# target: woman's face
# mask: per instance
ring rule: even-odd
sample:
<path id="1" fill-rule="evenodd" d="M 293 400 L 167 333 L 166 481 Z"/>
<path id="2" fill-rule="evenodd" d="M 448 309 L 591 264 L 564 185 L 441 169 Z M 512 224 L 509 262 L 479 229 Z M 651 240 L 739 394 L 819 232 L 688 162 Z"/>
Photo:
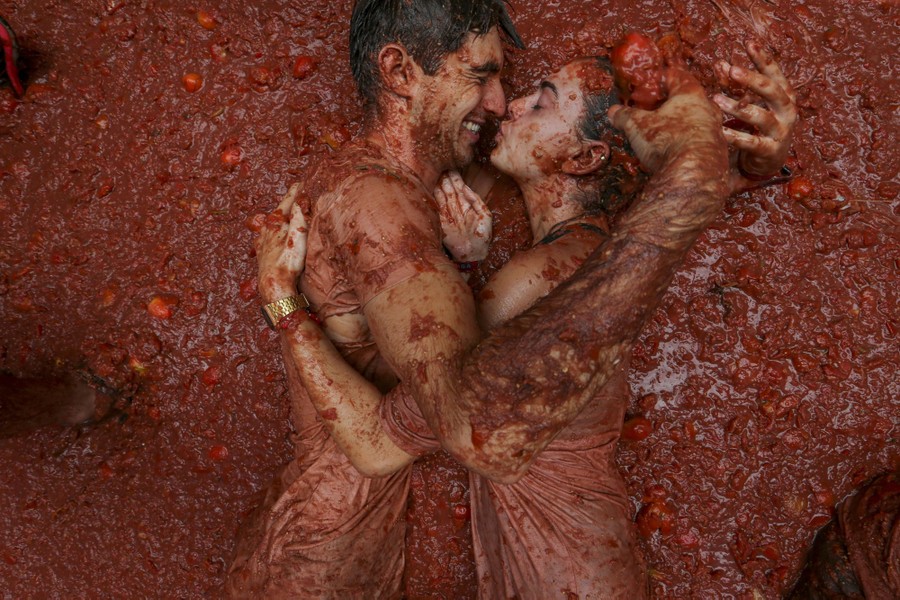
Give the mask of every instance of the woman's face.
<path id="1" fill-rule="evenodd" d="M 491 155 L 491 160 L 495 167 L 520 182 L 542 178 L 560 172 L 562 164 L 581 149 L 579 128 L 584 112 L 584 102 L 582 89 L 588 78 L 606 72 L 596 66 L 594 59 L 582 59 L 570 63 L 541 82 L 536 92 L 528 96 L 514 100 L 509 104 L 508 119 L 501 124 L 496 140 L 497 144 Z"/>

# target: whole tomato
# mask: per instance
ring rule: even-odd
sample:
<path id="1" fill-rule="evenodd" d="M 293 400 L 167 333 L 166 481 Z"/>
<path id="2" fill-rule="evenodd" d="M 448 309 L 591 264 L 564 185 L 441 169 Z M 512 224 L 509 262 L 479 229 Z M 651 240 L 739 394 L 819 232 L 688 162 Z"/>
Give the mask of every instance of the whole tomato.
<path id="1" fill-rule="evenodd" d="M 662 54 L 652 39 L 641 34 L 632 32 L 626 35 L 622 41 L 613 48 L 610 57 L 614 72 L 615 80 L 625 104 L 647 110 L 653 110 L 665 100 L 666 94 L 663 80 L 664 66 Z"/>

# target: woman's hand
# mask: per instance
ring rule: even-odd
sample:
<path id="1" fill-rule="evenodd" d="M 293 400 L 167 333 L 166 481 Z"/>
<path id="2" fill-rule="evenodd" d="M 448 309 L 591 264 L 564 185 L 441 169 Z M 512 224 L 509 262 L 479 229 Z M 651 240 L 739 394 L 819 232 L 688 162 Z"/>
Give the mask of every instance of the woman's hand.
<path id="1" fill-rule="evenodd" d="M 746 50 L 759 72 L 754 72 L 720 61 L 715 67 L 718 75 L 723 80 L 745 88 L 759 96 L 763 105 L 752 104 L 745 99 L 739 101 L 718 93 L 712 98 L 722 111 L 738 120 L 737 127 L 723 126 L 723 132 L 729 144 L 738 151 L 732 160 L 731 191 L 735 192 L 752 187 L 769 177 L 776 175 L 784 164 L 790 149 L 794 128 L 798 118 L 795 92 L 770 53 L 757 42 L 749 42 Z"/>
<path id="2" fill-rule="evenodd" d="M 439 212 L 443 235 L 443 244 L 457 262 L 482 261 L 487 255 L 492 234 L 492 215 L 482 199 L 470 188 L 465 183 L 457 171 L 450 171 L 443 176 L 434 192 L 435 198 L 440 208 Z"/>
<path id="3" fill-rule="evenodd" d="M 608 113 L 611 124 L 625 133 L 634 152 L 644 168 L 654 174 L 672 161 L 691 154 L 698 170 L 706 171 L 710 177 L 717 178 L 725 174 L 727 167 L 727 144 L 721 132 L 721 112 L 708 98 L 698 80 L 681 65 L 671 64 L 665 70 L 663 75 L 667 92 L 667 100 L 653 111 L 617 104 L 610 107 Z"/>
<path id="4" fill-rule="evenodd" d="M 255 245 L 258 268 L 258 279 L 259 291 L 264 303 L 270 303 L 297 294 L 296 281 L 305 265 L 307 233 L 306 222 L 301 207 L 295 202 L 300 189 L 300 184 L 293 184 L 277 208 L 264 217 Z"/>

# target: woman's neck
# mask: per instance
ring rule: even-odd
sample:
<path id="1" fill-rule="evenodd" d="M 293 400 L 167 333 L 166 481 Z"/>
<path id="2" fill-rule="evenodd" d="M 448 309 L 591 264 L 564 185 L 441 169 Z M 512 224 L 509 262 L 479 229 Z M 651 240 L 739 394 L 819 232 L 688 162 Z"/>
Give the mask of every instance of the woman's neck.
<path id="1" fill-rule="evenodd" d="M 544 238 L 551 230 L 557 224 L 574 218 L 584 214 L 584 209 L 577 199 L 577 188 L 574 181 L 570 177 L 554 176 L 544 180 L 519 183 L 527 208 L 534 244 Z"/>

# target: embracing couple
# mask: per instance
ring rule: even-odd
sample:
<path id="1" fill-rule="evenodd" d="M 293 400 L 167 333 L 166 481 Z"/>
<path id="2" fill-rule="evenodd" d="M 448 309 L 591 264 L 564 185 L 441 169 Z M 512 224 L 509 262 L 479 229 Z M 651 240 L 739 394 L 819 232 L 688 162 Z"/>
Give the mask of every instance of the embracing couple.
<path id="1" fill-rule="evenodd" d="M 296 452 L 242 532 L 226 586 L 233 597 L 398 598 L 401 594 L 405 524 L 410 466 L 416 458 L 443 447 L 470 470 L 473 537 L 480 598 L 599 598 L 647 596 L 647 576 L 636 550 L 625 488 L 613 457 L 627 400 L 626 377 L 632 344 L 697 236 L 716 218 L 727 196 L 782 167 L 796 116 L 791 88 L 770 56 L 756 45 L 747 47 L 758 73 L 719 64 L 721 74 L 759 95 L 761 106 L 714 97 L 721 110 L 755 127 L 751 134 L 722 127 L 722 114 L 691 75 L 676 65 L 663 70 L 667 100 L 653 112 L 619 105 L 607 61 L 581 58 L 546 77 L 532 94 L 507 104 L 500 82 L 506 43 L 523 47 L 502 0 L 358 0 L 351 19 L 351 67 L 368 114 L 362 138 L 327 159 L 266 218 L 256 247 L 265 318 L 280 336 L 291 396 Z M 484 176 L 466 184 L 456 172 L 469 165 L 486 120 L 504 117 L 490 162 L 518 184 L 526 204 L 534 242 L 492 277 L 476 301 L 455 264 L 483 257 L 490 235 L 490 215 L 480 197 Z M 621 177 L 612 159 L 623 154 L 621 131 L 651 178 L 611 230 L 605 201 Z"/>

